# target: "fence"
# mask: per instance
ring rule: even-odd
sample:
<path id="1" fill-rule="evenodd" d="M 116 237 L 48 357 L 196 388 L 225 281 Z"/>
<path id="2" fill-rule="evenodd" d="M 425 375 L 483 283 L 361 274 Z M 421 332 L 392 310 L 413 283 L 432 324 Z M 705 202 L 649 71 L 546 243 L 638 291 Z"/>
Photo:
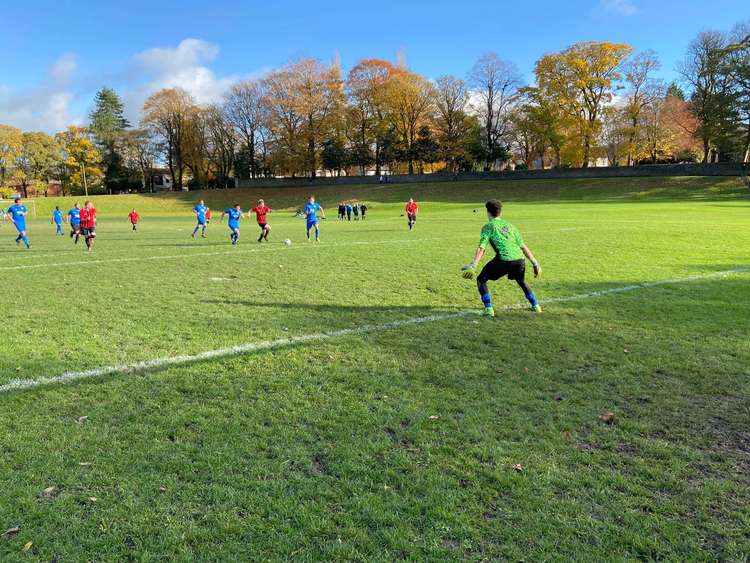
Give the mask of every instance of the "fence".
<path id="1" fill-rule="evenodd" d="M 492 172 L 471 172 L 455 174 L 448 173 L 401 175 L 389 175 L 387 179 L 389 183 L 413 183 L 467 181 L 539 180 L 550 179 L 579 179 L 678 176 L 740 176 L 747 175 L 750 165 L 739 163 L 715 163 L 713 164 L 671 164 L 645 165 L 629 167 L 599 167 L 566 169 L 520 170 Z M 262 178 L 238 180 L 237 187 L 288 187 L 318 185 L 348 185 L 377 184 L 381 180 L 376 176 L 342 176 L 340 177 L 318 177 L 313 180 L 306 178 Z"/>

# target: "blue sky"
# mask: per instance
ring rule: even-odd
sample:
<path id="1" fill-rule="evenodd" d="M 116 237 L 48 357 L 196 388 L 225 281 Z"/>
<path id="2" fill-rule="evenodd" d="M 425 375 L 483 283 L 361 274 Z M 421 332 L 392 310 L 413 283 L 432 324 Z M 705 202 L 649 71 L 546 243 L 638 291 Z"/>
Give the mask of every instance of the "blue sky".
<path id="1" fill-rule="evenodd" d="M 112 86 L 125 97 L 128 116 L 136 121 L 143 98 L 160 87 L 182 85 L 204 103 L 217 100 L 235 79 L 260 75 L 296 56 L 310 56 L 330 61 L 338 52 L 345 71 L 362 57 L 379 57 L 394 60 L 402 50 L 411 69 L 433 79 L 443 73 L 464 76 L 477 57 L 490 50 L 516 63 L 530 81 L 537 57 L 577 41 L 600 40 L 627 42 L 638 50 L 655 49 L 664 65 L 661 73 L 667 81 L 675 77 L 674 68 L 689 41 L 702 29 L 728 30 L 737 22 L 750 19 L 750 3 L 746 0 L 715 0 L 711 3 L 695 0 L 540 0 L 521 2 L 481 0 L 381 0 L 377 2 L 276 0 L 272 1 L 174 1 L 4 0 L 0 50 L 4 55 L 0 73 L 0 123 L 53 132 L 68 123 L 84 121 L 94 93 L 102 84 Z"/>

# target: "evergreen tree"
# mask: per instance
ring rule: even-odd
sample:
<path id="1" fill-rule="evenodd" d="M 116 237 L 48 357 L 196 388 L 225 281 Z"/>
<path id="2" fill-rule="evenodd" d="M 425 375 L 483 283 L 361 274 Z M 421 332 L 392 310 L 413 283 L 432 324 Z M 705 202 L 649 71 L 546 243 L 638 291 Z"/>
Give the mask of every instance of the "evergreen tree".
<path id="1" fill-rule="evenodd" d="M 127 177 L 120 157 L 116 148 L 116 143 L 119 137 L 130 125 L 124 116 L 124 106 L 122 101 L 115 91 L 107 87 L 103 87 L 95 95 L 94 108 L 90 115 L 90 129 L 101 151 L 105 168 L 105 184 L 107 188 L 112 188 L 119 184 L 127 181 Z"/>

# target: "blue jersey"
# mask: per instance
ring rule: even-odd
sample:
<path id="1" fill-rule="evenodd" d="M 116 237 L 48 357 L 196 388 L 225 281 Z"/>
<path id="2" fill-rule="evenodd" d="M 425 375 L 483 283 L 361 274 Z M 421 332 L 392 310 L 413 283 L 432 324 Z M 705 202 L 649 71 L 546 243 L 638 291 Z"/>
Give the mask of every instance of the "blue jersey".
<path id="1" fill-rule="evenodd" d="M 237 210 L 234 208 L 228 208 L 224 213 L 228 215 L 228 221 L 229 227 L 234 228 L 238 228 L 240 219 L 242 214 L 242 210 Z"/>
<path id="2" fill-rule="evenodd" d="M 80 209 L 74 207 L 69 210 L 67 214 L 69 216 L 69 220 L 71 225 L 79 225 L 80 223 Z"/>
<path id="3" fill-rule="evenodd" d="M 317 213 L 321 208 L 320 204 L 316 203 L 309 203 L 305 205 L 304 212 L 307 217 L 307 221 L 317 221 Z"/>
<path id="4" fill-rule="evenodd" d="M 205 205 L 197 204 L 193 209 L 199 222 L 205 222 L 206 218 L 206 214 L 207 208 Z"/>
<path id="5" fill-rule="evenodd" d="M 9 207 L 6 213 L 11 216 L 12 219 L 16 226 L 19 231 L 25 230 L 26 226 L 26 218 L 27 208 L 23 205 L 13 205 Z"/>
<path id="6" fill-rule="evenodd" d="M 59 225 L 62 224 L 63 218 L 62 212 L 59 210 L 54 210 L 53 213 L 53 219 L 54 223 Z"/>

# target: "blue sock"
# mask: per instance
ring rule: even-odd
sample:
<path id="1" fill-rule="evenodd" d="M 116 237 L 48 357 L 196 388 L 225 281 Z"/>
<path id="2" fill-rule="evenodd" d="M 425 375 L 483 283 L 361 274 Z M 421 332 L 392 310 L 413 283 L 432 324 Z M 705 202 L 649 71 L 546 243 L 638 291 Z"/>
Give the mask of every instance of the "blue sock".
<path id="1" fill-rule="evenodd" d="M 200 227 L 196 226 L 192 234 L 193 234 L 193 236 L 198 232 L 199 228 Z"/>
<path id="2" fill-rule="evenodd" d="M 537 305 L 537 301 L 534 293 L 531 293 L 527 295 L 527 298 L 530 303 L 532 306 L 536 306 Z"/>
<path id="3" fill-rule="evenodd" d="M 31 247 L 30 246 L 30 244 L 28 238 L 25 236 L 23 236 L 21 240 L 23 241 L 27 248 Z"/>
<path id="4" fill-rule="evenodd" d="M 492 308 L 492 304 L 491 295 L 489 293 L 481 295 L 481 299 L 485 308 Z"/>
<path id="5" fill-rule="evenodd" d="M 19 234 L 17 238 L 15 240 L 16 243 L 18 243 L 22 240 L 22 236 Z"/>

